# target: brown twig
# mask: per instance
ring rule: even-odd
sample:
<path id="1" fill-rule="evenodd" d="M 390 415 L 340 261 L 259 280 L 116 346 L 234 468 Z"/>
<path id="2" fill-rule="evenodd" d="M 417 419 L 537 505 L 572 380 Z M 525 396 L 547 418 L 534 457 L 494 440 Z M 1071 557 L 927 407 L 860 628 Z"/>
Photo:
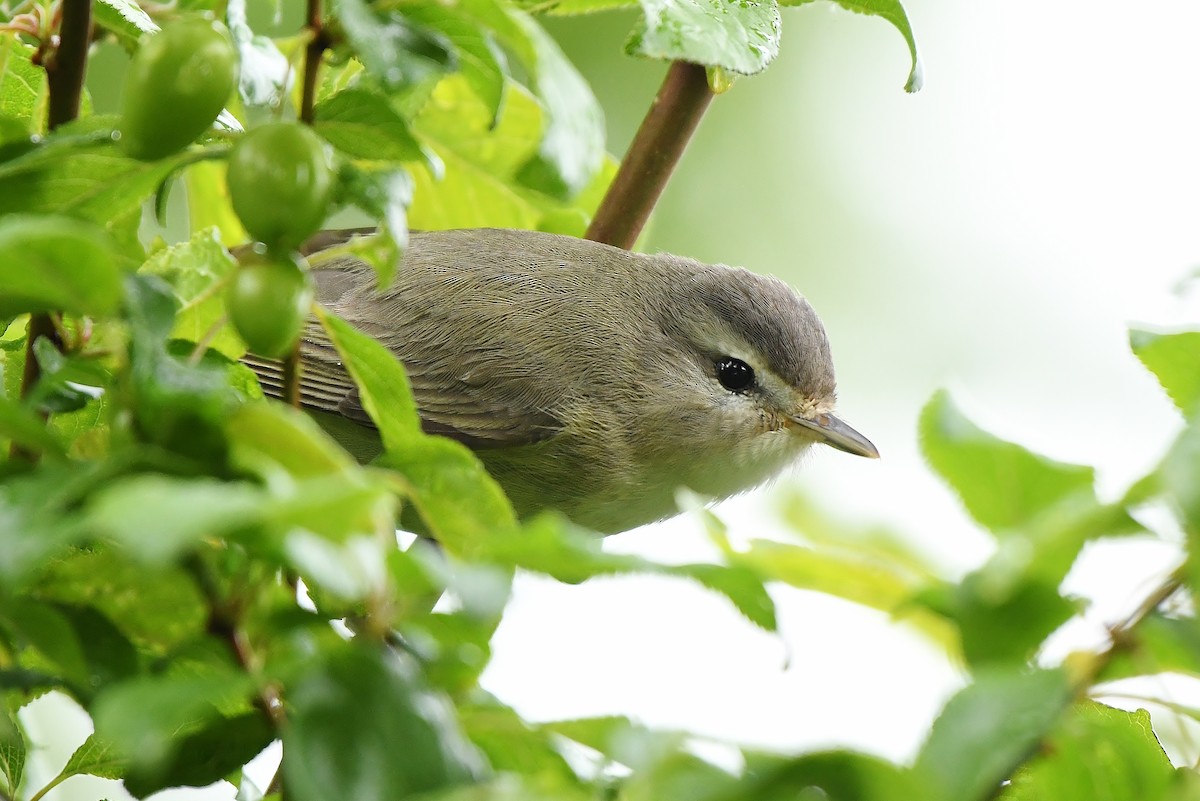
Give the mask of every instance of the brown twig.
<path id="1" fill-rule="evenodd" d="M 311 125 L 314 120 L 314 111 L 319 70 L 324 53 L 329 43 L 322 19 L 321 8 L 321 0 L 307 0 L 306 24 L 311 38 L 305 52 L 304 78 L 300 118 L 305 123 Z"/>
<path id="2" fill-rule="evenodd" d="M 322 20 L 321 0 L 307 0 L 306 23 L 311 38 L 305 50 L 304 79 L 300 113 L 301 121 L 309 125 L 313 125 L 319 71 L 324 52 L 329 44 Z M 283 365 L 283 400 L 295 408 L 300 408 L 300 391 L 302 375 L 302 366 L 298 342 L 291 352 L 285 357 Z"/>
<path id="3" fill-rule="evenodd" d="M 46 63 L 48 98 L 48 126 L 51 130 L 78 117 L 87 63 L 88 46 L 91 40 L 92 26 L 92 9 L 91 0 L 62 0 L 61 25 L 58 47 Z"/>
<path id="4" fill-rule="evenodd" d="M 619 169 L 585 235 L 588 239 L 628 249 L 633 246 L 714 94 L 708 86 L 706 69 L 700 65 L 676 61 L 670 67 L 654 102 L 643 121 Z"/>
<path id="5" fill-rule="evenodd" d="M 88 51 L 92 30 L 92 0 L 63 0 L 61 11 L 61 25 L 57 49 L 43 62 L 47 75 L 48 109 L 47 125 L 51 130 L 78 117 L 87 63 Z M 57 347 L 61 347 L 51 313 L 33 314 L 28 324 L 21 390 L 22 398 L 27 397 L 40 377 L 40 369 L 34 353 L 34 344 L 39 338 L 48 337 Z M 13 457 L 34 461 L 37 455 L 15 444 L 10 450 Z"/>

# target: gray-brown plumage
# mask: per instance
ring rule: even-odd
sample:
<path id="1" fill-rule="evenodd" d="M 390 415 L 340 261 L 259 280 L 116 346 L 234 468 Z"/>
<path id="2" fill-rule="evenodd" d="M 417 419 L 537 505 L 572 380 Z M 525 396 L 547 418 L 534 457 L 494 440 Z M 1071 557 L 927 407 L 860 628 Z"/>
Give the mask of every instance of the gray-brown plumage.
<path id="1" fill-rule="evenodd" d="M 667 255 L 638 254 L 584 240 L 527 231 L 480 229 L 414 233 L 391 288 L 378 293 L 374 271 L 355 258 L 339 258 L 313 268 L 318 302 L 386 345 L 406 365 L 425 430 L 455 438 L 474 448 L 523 516 L 545 507 L 558 508 L 578 522 L 604 532 L 619 531 L 674 514 L 678 486 L 721 499 L 768 480 L 816 440 L 866 457 L 877 455 L 870 443 L 831 415 L 835 391 L 834 373 L 825 331 L 810 305 L 782 282 L 743 270 Z M 301 346 L 304 406 L 356 422 L 353 426 L 326 417 L 327 427 L 365 457 L 370 457 L 370 421 L 336 352 L 315 322 L 309 323 Z M 268 393 L 278 393 L 278 365 L 250 358 Z M 321 244 L 336 244 L 336 232 Z"/>

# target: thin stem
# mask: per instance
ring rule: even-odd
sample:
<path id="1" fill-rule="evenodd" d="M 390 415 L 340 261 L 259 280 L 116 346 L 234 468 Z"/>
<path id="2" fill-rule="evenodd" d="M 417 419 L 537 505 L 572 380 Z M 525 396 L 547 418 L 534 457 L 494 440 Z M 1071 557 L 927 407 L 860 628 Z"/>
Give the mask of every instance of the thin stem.
<path id="1" fill-rule="evenodd" d="M 307 0 L 306 23 L 310 37 L 305 53 L 303 93 L 301 103 L 300 118 L 305 124 L 312 125 L 314 121 L 314 112 L 319 71 L 324 52 L 328 45 L 328 40 L 323 26 L 321 0 Z M 283 364 L 283 400 L 295 408 L 300 408 L 302 373 L 302 362 L 298 343 L 285 358 Z"/>
<path id="2" fill-rule="evenodd" d="M 642 123 L 586 234 L 586 238 L 628 249 L 633 246 L 663 190 L 673 170 L 714 95 L 708 85 L 705 67 L 677 60 L 671 65 L 655 100 Z"/>
<path id="3" fill-rule="evenodd" d="M 304 79 L 300 118 L 305 123 L 311 125 L 314 120 L 313 112 L 315 104 L 318 76 L 323 54 L 329 43 L 323 26 L 321 10 L 321 0 L 307 0 L 306 22 L 310 38 L 305 54 Z"/>
<path id="4" fill-rule="evenodd" d="M 88 48 L 92 32 L 92 0 L 63 0 L 61 15 L 62 20 L 58 47 L 46 63 L 48 90 L 48 126 L 51 130 L 78 117 L 87 63 Z"/>

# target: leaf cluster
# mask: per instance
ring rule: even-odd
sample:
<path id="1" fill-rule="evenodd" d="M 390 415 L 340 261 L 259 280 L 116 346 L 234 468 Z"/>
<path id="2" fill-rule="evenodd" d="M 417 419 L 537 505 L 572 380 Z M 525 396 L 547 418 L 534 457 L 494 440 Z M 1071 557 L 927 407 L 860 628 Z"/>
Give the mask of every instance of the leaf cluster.
<path id="1" fill-rule="evenodd" d="M 990 560 L 960 580 L 945 576 L 888 530 L 849 530 L 796 501 L 788 510 L 804 541 L 730 544 L 717 520 L 704 516 L 720 557 L 710 564 L 665 564 L 605 551 L 595 537 L 553 514 L 521 522 L 472 453 L 454 441 L 423 434 L 404 370 L 382 346 L 335 317 L 317 312 L 383 438 L 384 456 L 363 467 L 304 414 L 263 398 L 251 373 L 237 361 L 246 348 L 227 322 L 221 291 L 238 267 L 230 248 L 247 240 L 224 192 L 224 158 L 243 128 L 294 113 L 307 46 L 319 35 L 326 51 L 312 98 L 312 129 L 338 154 L 336 206 L 359 208 L 379 223 L 378 235 L 344 245 L 370 259 L 387 283 L 409 229 L 489 225 L 582 234 L 616 168 L 603 151 L 602 114 L 585 83 L 532 13 L 576 13 L 633 4 L 615 0 L 409 2 L 334 0 L 317 31 L 269 39 L 250 28 L 245 0 L 184 0 L 154 14 L 221 13 L 240 54 L 239 92 L 214 129 L 185 151 L 149 162 L 128 158 L 114 141 L 115 118 L 92 114 L 85 95 L 81 119 L 47 130 L 46 25 L 38 4 L 18 4 L 0 34 L 0 441 L 9 456 L 0 471 L 0 797 L 37 800 L 77 774 L 119 779 L 134 796 L 228 779 L 243 797 L 424 799 L 428 801 L 738 799 L 1188 799 L 1200 797 L 1195 772 L 1173 767 L 1153 734 L 1161 718 L 1097 704 L 1107 681 L 1170 672 L 1200 675 L 1200 636 L 1193 613 L 1163 605 L 1196 587 L 1200 572 L 1188 558 L 1100 648 L 1055 664 L 1044 658 L 1046 639 L 1081 610 L 1061 585 L 1085 545 L 1108 537 L 1155 536 L 1138 521 L 1147 505 L 1165 507 L 1184 533 L 1183 554 L 1200 531 L 1199 335 L 1134 332 L 1132 347 L 1174 400 L 1187 425 L 1160 465 L 1115 502 L 1098 498 L 1091 468 L 1055 462 L 975 427 L 945 394 L 934 397 L 919 421 L 926 457 L 998 545 Z M 912 766 L 845 751 L 778 755 L 730 745 L 722 767 L 700 758 L 688 733 L 652 731 L 622 717 L 533 724 L 481 690 L 478 681 L 519 569 L 571 583 L 632 571 L 687 579 L 723 596 L 754 626 L 775 630 L 774 583 L 830 594 L 886 612 L 924 632 L 962 664 L 971 681 L 946 705 Z M 761 71 L 779 50 L 779 4 L 772 0 L 645 0 L 626 49 L 637 55 L 694 61 L 720 75 Z M 56 777 L 41 787 L 27 786 L 31 744 L 19 711 L 50 691 L 73 698 L 95 725 Z M 95 2 L 97 31 L 132 49 L 167 23 L 131 0 Z M 186 192 L 190 237 L 172 245 L 153 239 L 143 211 L 175 186 Z M 913 33 L 898 1 L 837 3 L 890 21 L 912 51 L 911 89 L 921 80 Z M 241 767 L 277 739 L 284 749 L 279 777 L 270 787 L 254 788 Z M 441 545 L 396 546 L 395 522 L 414 520 Z M 27 343 L 38 319 L 52 323 L 50 335 Z"/>

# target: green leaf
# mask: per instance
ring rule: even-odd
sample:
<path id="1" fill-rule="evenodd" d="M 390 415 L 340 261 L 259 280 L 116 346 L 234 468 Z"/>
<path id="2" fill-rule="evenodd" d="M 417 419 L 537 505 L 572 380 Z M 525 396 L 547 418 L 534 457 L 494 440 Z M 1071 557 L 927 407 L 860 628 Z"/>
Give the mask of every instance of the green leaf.
<path id="1" fill-rule="evenodd" d="M 763 585 L 763 579 L 754 571 L 742 567 L 711 564 L 693 564 L 691 565 L 666 566 L 660 570 L 664 575 L 674 575 L 692 579 L 709 589 L 724 595 L 748 620 L 767 631 L 776 631 L 777 621 L 775 604 Z"/>
<path id="2" fill-rule="evenodd" d="M 106 464 L 81 465 L 76 462 L 63 465 L 42 465 L 37 472 L 0 480 L 0 583 L 18 586 L 53 556 L 83 537 L 86 530 L 73 508 L 81 496 L 110 473 Z"/>
<path id="3" fill-rule="evenodd" d="M 414 161 L 426 159 L 426 154 L 410 131 L 407 123 L 390 105 L 385 97 L 377 93 L 357 88 L 339 92 L 315 107 L 314 129 L 339 150 L 348 155 L 358 159 L 392 161 Z"/>
<path id="4" fill-rule="evenodd" d="M 721 0 L 640 0 L 643 17 L 631 34 L 625 48 L 630 54 L 671 61 L 680 60 L 749 75 L 763 71 L 778 54 L 781 29 L 778 3 L 774 0 L 746 0 L 737 4 Z"/>
<path id="5" fill-rule="evenodd" d="M 173 328 L 177 302 L 168 286 L 155 276 L 135 275 L 125 280 L 126 314 L 132 334 L 129 351 L 128 396 L 124 399 L 133 415 L 134 432 L 143 440 L 202 463 L 215 464 L 224 459 L 227 445 L 221 432 L 230 410 L 241 400 L 230 386 L 228 366 L 215 364 L 208 356 L 197 364 L 169 353 L 164 341 Z"/>
<path id="6" fill-rule="evenodd" d="M 1154 734 L 1149 713 L 1144 710 L 1129 712 L 1086 701 L 1075 706 L 1050 737 L 1039 755 L 1019 771 L 1001 796 L 1004 801 L 1155 801 L 1166 798 L 1175 776 L 1175 770 Z"/>
<path id="7" fill-rule="evenodd" d="M 100 532 L 127 547 L 132 556 L 153 566 L 170 562 L 197 545 L 207 537 L 220 536 L 260 521 L 266 494 L 258 488 L 245 482 L 225 482 L 204 478 L 185 479 L 151 474 L 128 478 L 98 492 L 86 510 L 87 520 Z"/>
<path id="8" fill-rule="evenodd" d="M 191 155 L 181 154 L 150 163 L 125 157 L 112 141 L 113 118 L 89 117 L 59 128 L 34 149 L 19 157 L 0 164 L 0 214 L 62 214 L 106 225 L 129 220 L 132 213 L 140 211 L 142 203 L 153 195 L 166 177 L 175 171 Z"/>
<path id="9" fill-rule="evenodd" d="M 855 13 L 880 17 L 891 23 L 904 38 L 910 52 L 911 62 L 910 72 L 905 85 L 905 91 L 912 93 L 920 90 L 923 85 L 924 71 L 912 29 L 903 5 L 899 0 L 831 0 L 840 6 Z M 814 0 L 779 0 L 782 6 L 798 6 L 814 2 Z"/>
<path id="10" fill-rule="evenodd" d="M 121 274 L 112 245 L 104 232 L 84 222 L 61 217 L 13 215 L 0 219 L 0 316 L 9 316 L 26 312 L 57 310 L 80 314 L 106 314 L 114 311 L 121 297 Z"/>
<path id="11" fill-rule="evenodd" d="M 822 548 L 816 549 L 774 541 L 751 540 L 749 550 L 735 554 L 736 563 L 750 567 L 765 578 L 780 581 L 795 587 L 826 593 L 886 612 L 893 612 L 910 599 L 919 587 L 923 586 L 924 580 L 884 561 L 867 558 L 861 555 Z"/>
<path id="12" fill-rule="evenodd" d="M 230 326 L 221 324 L 226 315 L 220 290 L 235 270 L 237 264 L 222 244 L 214 228 L 196 231 L 188 241 L 159 250 L 139 269 L 142 274 L 158 276 L 170 285 L 180 305 L 170 337 L 203 343 L 232 358 L 240 357 L 245 348 Z"/>
<path id="13" fill-rule="evenodd" d="M 919 426 L 922 449 L 928 462 L 958 494 L 967 510 L 977 521 L 993 531 L 1021 526 L 1052 506 L 1077 493 L 1093 493 L 1094 471 L 1088 467 L 1057 462 L 1000 439 L 977 427 L 961 413 L 945 391 L 935 394 L 922 411 Z"/>
<path id="14" fill-rule="evenodd" d="M 1058 670 L 1014 670 L 979 672 L 972 684 L 951 698 L 935 722 L 916 760 L 914 771 L 919 779 L 929 787 L 931 801 L 982 801 L 995 795 L 1000 787 L 1033 752 L 1069 706 L 1073 694 L 1065 673 Z"/>
<path id="15" fill-rule="evenodd" d="M 588 84 L 550 36 L 531 17 L 510 9 L 508 15 L 513 24 L 496 31 L 505 45 L 517 52 L 533 79 L 533 89 L 546 117 L 538 153 L 521 168 L 518 177 L 522 184 L 561 199 L 573 198 L 587 188 L 602 167 L 605 154 L 603 113 Z M 481 0 L 469 0 L 469 6 L 477 6 Z"/>
<path id="16" fill-rule="evenodd" d="M 0 38 L 0 116 L 19 121 L 26 137 L 30 134 L 43 132 L 46 118 L 49 98 L 45 70 L 31 62 L 36 51 L 34 47 L 24 44 L 13 34 Z M 3 140 L 9 140 L 17 137 L 6 135 Z"/>
<path id="17" fill-rule="evenodd" d="M 79 687 L 86 687 L 89 683 L 89 672 L 83 648 L 71 623 L 62 613 L 50 605 L 23 598 L 7 599 L 0 613 L 0 620 L 22 646 L 31 647 L 40 653 L 52 671 Z"/>
<path id="18" fill-rule="evenodd" d="M 255 710 L 232 717 L 217 717 L 202 724 L 200 728 L 181 737 L 165 763 L 150 770 L 132 770 L 124 779 L 126 789 L 135 797 L 144 798 L 150 794 L 169 787 L 204 787 L 225 778 L 253 759 L 276 738 L 276 732 L 262 710 Z"/>
<path id="19" fill-rule="evenodd" d="M 669 565 L 654 562 L 631 555 L 609 553 L 602 550 L 600 538 L 557 515 L 542 514 L 527 522 L 519 529 L 506 532 L 498 531 L 481 541 L 478 556 L 489 561 L 543 573 L 567 583 L 578 583 L 597 576 L 624 573 L 645 573 L 690 579 L 724 596 L 750 621 L 769 631 L 774 631 L 777 625 L 774 603 L 764 588 L 762 578 L 754 571 L 737 565 L 699 564 Z"/>
<path id="20" fill-rule="evenodd" d="M 127 558 L 125 554 L 113 548 L 96 545 L 86 550 L 76 550 L 57 558 L 42 571 L 33 590 L 40 599 L 79 606 L 93 606 L 140 647 L 154 654 L 163 654 L 202 633 L 208 618 L 207 605 L 190 577 L 180 569 L 167 566 L 148 568 Z"/>
<path id="21" fill-rule="evenodd" d="M 358 469 L 354 460 L 329 437 L 311 417 L 282 404 L 263 402 L 243 404 L 230 415 L 227 426 L 235 463 L 248 472 L 256 473 L 269 481 L 284 475 L 295 478 L 316 478 L 334 474 L 344 474 Z"/>
<path id="22" fill-rule="evenodd" d="M 200 730 L 209 722 L 219 717 L 219 708 L 247 704 L 253 684 L 249 676 L 227 670 L 212 669 L 200 675 L 177 675 L 143 676 L 110 686 L 97 697 L 91 709 L 97 736 L 111 743 L 117 755 L 127 761 L 132 771 L 146 777 L 165 769 L 188 735 Z"/>
<path id="23" fill-rule="evenodd" d="M 65 455 L 65 447 L 53 431 L 49 429 L 38 415 L 24 406 L 12 402 L 0 396 L 0 442 L 5 439 L 35 450 L 52 457 L 61 457 Z"/>
<path id="24" fill-rule="evenodd" d="M 423 687 L 418 674 L 397 654 L 388 655 L 357 643 L 346 643 L 313 655 L 306 670 L 289 688 L 289 720 L 283 735 L 283 769 L 289 797 L 302 801 L 326 801 L 331 798 L 394 799 L 474 781 L 484 770 L 478 754 L 463 735 L 444 700 Z"/>
<path id="25" fill-rule="evenodd" d="M 1200 403 L 1200 332 L 1192 331 L 1169 334 L 1158 333 L 1140 329 L 1130 329 L 1130 342 L 1133 352 L 1158 379 L 1163 388 L 1179 410 L 1187 416 L 1195 411 Z"/>
<path id="26" fill-rule="evenodd" d="M 319 317 L 359 389 L 364 407 L 379 430 L 385 449 L 377 464 L 397 470 L 406 479 L 414 503 L 423 520 L 437 539 L 453 552 L 461 554 L 498 530 L 511 529 L 516 523 L 510 504 L 473 454 L 462 444 L 445 438 L 428 436 L 421 431 L 419 418 L 408 380 L 399 361 L 380 343 L 324 311 L 319 311 Z"/>
<path id="27" fill-rule="evenodd" d="M 420 420 L 410 384 L 398 359 L 379 342 L 354 328 L 339 318 L 321 309 L 318 316 L 331 341 L 337 349 L 360 391 L 363 406 L 379 430 L 385 449 L 390 451 L 403 449 L 422 436 Z"/>
<path id="28" fill-rule="evenodd" d="M 346 246 L 347 250 L 367 262 L 377 273 L 379 288 L 384 289 L 391 285 L 403 251 L 408 245 L 408 207 L 413 202 L 414 183 L 408 170 L 388 167 L 372 169 L 346 165 L 340 172 L 339 189 L 343 201 L 355 205 L 379 222 L 377 233 L 367 237 L 353 237 Z"/>
<path id="29" fill-rule="evenodd" d="M 453 70 L 456 66 L 451 44 L 439 33 L 416 23 L 399 11 L 376 12 L 365 0 L 334 0 L 334 10 L 349 43 L 366 69 L 390 92 L 415 85 Z"/>
<path id="30" fill-rule="evenodd" d="M 945 616 L 957 624 L 964 656 L 972 667 L 1006 662 L 1018 667 L 1027 663 L 1047 637 L 1078 611 L 1076 605 L 1058 594 L 1056 583 L 1047 584 L 1032 578 L 999 579 L 986 567 L 967 576 L 961 584 L 929 588 L 918 599 L 922 605 Z"/>
<path id="31" fill-rule="evenodd" d="M 1176 618 L 1155 612 L 1142 619 L 1138 625 L 1124 635 L 1128 644 L 1114 653 L 1105 666 L 1099 680 L 1105 682 L 1128 677 L 1172 672 L 1176 673 L 1200 675 L 1200 621 L 1190 617 Z"/>
<path id="32" fill-rule="evenodd" d="M 1177 509 L 1190 540 L 1192 553 L 1196 553 L 1195 547 L 1200 539 L 1200 419 L 1192 419 L 1170 448 L 1158 471 L 1162 486 L 1166 491 L 1168 499 Z"/>
<path id="33" fill-rule="evenodd" d="M 472 742 L 482 750 L 492 768 L 498 772 L 538 777 L 541 781 L 560 789 L 579 785 L 578 779 L 551 739 L 550 731 L 542 728 L 534 728 L 520 718 L 514 710 L 498 702 L 460 704 L 459 711 L 463 725 Z"/>
<path id="34" fill-rule="evenodd" d="M 872 756 L 847 751 L 814 752 L 793 759 L 761 754 L 747 754 L 744 779 L 732 792 L 721 796 L 722 801 L 733 798 L 751 798 L 757 801 L 790 801 L 794 799 L 821 799 L 825 801 L 907 801 L 930 798 L 929 790 L 921 784 L 913 772 Z"/>
<path id="35" fill-rule="evenodd" d="M 503 54 L 490 31 L 473 21 L 468 14 L 453 6 L 431 4 L 427 6 L 413 6 L 406 9 L 410 18 L 427 27 L 437 30 L 455 46 L 459 71 L 473 91 L 488 108 L 493 125 L 500 117 L 502 113 L 507 69 Z"/>
<path id="36" fill-rule="evenodd" d="M 143 33 L 156 33 L 161 29 L 134 0 L 99 0 L 94 6 L 93 14 L 97 25 L 113 33 L 127 50 L 131 50 Z"/>
<path id="37" fill-rule="evenodd" d="M 23 731 L 7 710 L 0 707 L 0 770 L 3 774 L 6 782 L 5 795 L 10 798 L 16 798 L 23 778 L 28 749 Z"/>
<path id="38" fill-rule="evenodd" d="M 89 775 L 112 779 L 121 779 L 125 770 L 125 760 L 118 755 L 112 744 L 92 733 L 71 755 L 58 778 L 63 779 L 76 775 Z"/>

